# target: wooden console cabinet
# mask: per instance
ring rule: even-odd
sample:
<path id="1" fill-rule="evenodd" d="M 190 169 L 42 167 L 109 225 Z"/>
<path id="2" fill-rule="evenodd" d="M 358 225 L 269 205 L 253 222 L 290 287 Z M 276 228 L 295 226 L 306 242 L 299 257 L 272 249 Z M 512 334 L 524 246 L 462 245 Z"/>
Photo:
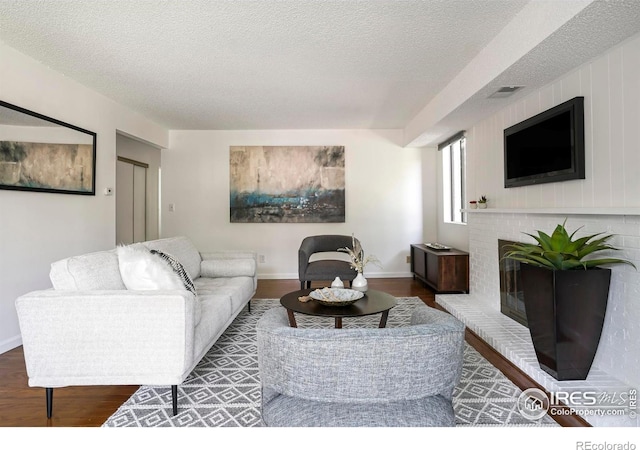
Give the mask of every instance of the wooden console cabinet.
<path id="1" fill-rule="evenodd" d="M 454 249 L 440 251 L 432 249 L 423 244 L 411 244 L 411 270 L 414 275 L 414 279 L 418 278 L 439 293 L 454 292 L 458 292 L 469 293 L 469 253 Z"/>

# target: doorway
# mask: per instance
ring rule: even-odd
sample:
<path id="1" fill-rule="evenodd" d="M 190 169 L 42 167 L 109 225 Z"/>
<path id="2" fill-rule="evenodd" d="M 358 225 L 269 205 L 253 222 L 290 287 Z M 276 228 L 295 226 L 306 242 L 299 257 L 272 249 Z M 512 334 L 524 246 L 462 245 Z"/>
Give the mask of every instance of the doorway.
<path id="1" fill-rule="evenodd" d="M 147 194 L 147 176 L 148 164 L 118 156 L 116 172 L 116 191 L 118 198 L 116 209 L 116 239 L 119 244 L 130 244 L 136 242 L 146 241 L 147 217 L 147 204 L 146 200 Z"/>
<path id="2" fill-rule="evenodd" d="M 116 138 L 116 244 L 128 245 L 132 243 L 159 239 L 159 208 L 161 149 L 150 144 L 130 136 L 117 133 Z"/>

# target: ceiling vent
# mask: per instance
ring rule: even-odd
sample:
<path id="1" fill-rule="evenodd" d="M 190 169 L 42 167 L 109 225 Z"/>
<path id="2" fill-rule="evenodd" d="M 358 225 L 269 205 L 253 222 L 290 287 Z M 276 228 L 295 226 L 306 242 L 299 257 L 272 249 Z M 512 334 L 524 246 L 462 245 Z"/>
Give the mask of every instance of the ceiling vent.
<path id="1" fill-rule="evenodd" d="M 510 96 L 517 91 L 523 88 L 525 86 L 506 86 L 499 88 L 496 92 L 492 94 L 487 98 L 505 98 Z"/>

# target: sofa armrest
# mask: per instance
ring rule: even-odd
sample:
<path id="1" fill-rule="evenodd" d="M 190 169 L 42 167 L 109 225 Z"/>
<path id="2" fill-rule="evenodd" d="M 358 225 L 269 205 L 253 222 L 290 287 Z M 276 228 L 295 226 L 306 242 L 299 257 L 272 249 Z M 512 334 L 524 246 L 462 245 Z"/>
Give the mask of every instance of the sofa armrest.
<path id="1" fill-rule="evenodd" d="M 28 293 L 15 300 L 22 336 L 29 386 L 55 387 L 77 385 L 129 384 L 180 384 L 192 366 L 195 319 L 195 297 L 187 291 L 68 291 L 47 290 Z"/>

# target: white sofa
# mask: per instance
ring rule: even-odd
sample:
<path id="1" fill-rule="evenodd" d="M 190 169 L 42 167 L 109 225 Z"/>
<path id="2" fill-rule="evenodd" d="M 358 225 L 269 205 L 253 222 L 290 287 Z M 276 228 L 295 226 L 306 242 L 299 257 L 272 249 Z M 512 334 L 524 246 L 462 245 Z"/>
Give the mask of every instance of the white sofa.
<path id="1" fill-rule="evenodd" d="M 248 305 L 257 288 L 256 255 L 251 252 L 228 252 L 200 253 L 188 238 L 176 237 L 145 242 L 144 246 L 172 256 L 180 262 L 193 281 L 197 296 L 186 289 L 158 290 L 128 290 L 121 276 L 117 249 L 76 256 L 52 263 L 50 275 L 53 289 L 31 292 L 16 299 L 16 305 L 22 336 L 29 386 L 46 388 L 47 414 L 51 418 L 53 387 L 85 385 L 172 385 L 173 414 L 177 414 L 177 388 L 184 380 L 237 315 Z"/>

